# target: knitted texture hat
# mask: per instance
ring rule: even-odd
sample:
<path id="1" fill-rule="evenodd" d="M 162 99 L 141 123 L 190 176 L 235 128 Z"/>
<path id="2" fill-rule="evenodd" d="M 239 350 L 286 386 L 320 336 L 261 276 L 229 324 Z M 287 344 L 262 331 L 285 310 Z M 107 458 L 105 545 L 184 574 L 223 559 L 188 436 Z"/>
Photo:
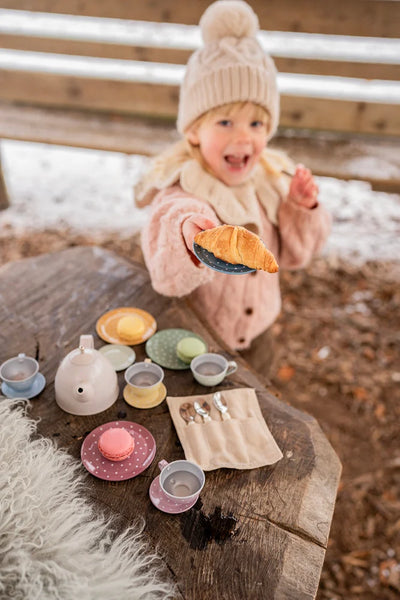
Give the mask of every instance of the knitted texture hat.
<path id="1" fill-rule="evenodd" d="M 204 46 L 193 53 L 188 62 L 184 79 L 181 88 L 177 124 L 178 131 L 183 134 L 187 127 L 200 116 L 209 110 L 227 103 L 245 101 L 251 101 L 265 108 L 271 117 L 269 137 L 273 135 L 277 128 L 279 119 L 279 94 L 277 89 L 276 70 L 273 60 L 262 49 L 255 36 L 259 28 L 258 18 L 249 5 L 242 0 L 218 0 L 209 6 L 200 19 L 200 25 Z"/>

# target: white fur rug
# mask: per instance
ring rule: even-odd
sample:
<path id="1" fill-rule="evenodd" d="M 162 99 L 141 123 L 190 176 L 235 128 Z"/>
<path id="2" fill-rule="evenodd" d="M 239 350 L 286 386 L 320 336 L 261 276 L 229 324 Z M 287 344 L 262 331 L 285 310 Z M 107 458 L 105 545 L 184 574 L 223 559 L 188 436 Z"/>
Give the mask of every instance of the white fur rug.
<path id="1" fill-rule="evenodd" d="M 170 584 L 163 583 L 157 572 L 160 565 L 159 559 L 147 550 L 139 529 L 130 529 L 121 535 L 114 534 L 111 522 L 100 514 L 84 495 L 84 479 L 78 463 L 64 451 L 56 448 L 52 440 L 42 438 L 31 440 L 31 435 L 36 432 L 36 423 L 24 415 L 26 406 L 12 400 L 0 399 L 0 598 L 18 600 L 157 600 L 174 597 Z"/>

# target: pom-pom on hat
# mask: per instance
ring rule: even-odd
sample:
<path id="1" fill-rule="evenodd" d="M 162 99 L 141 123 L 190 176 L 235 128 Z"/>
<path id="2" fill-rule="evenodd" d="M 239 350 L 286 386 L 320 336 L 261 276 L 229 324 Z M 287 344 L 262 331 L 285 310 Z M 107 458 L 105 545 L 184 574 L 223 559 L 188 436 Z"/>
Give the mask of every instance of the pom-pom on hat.
<path id="1" fill-rule="evenodd" d="M 207 8 L 200 20 L 200 25 L 204 46 L 193 53 L 188 62 L 184 79 L 181 88 L 177 124 L 178 132 L 183 133 L 201 115 L 214 108 L 232 102 L 251 101 L 265 108 L 271 117 L 269 138 L 276 132 L 279 119 L 279 94 L 277 89 L 276 70 L 273 60 L 262 49 L 256 38 L 259 27 L 258 18 L 250 6 L 244 0 L 218 0 Z"/>

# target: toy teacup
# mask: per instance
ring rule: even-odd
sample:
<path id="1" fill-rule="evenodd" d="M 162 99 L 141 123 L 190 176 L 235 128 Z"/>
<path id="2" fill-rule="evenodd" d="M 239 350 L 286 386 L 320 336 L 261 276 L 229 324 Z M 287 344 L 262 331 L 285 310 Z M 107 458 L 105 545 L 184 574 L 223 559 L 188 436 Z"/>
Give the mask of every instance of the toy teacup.
<path id="1" fill-rule="evenodd" d="M 184 512 L 190 509 L 197 501 L 205 482 L 205 475 L 203 470 L 199 466 L 192 462 L 187 460 L 179 460 L 169 463 L 163 460 L 158 463 L 161 473 L 152 481 L 149 491 L 150 498 L 155 507 L 164 512 L 171 514 L 175 514 Z"/>
<path id="2" fill-rule="evenodd" d="M 191 363 L 190 367 L 194 377 L 201 385 L 208 386 L 215 386 L 222 382 L 225 377 L 233 373 L 237 370 L 237 363 L 234 361 L 228 361 L 221 354 L 211 353 L 205 353 L 194 358 Z"/>
<path id="3" fill-rule="evenodd" d="M 164 377 L 164 370 L 158 365 L 151 362 L 143 361 L 145 362 L 138 362 L 128 368 L 125 373 L 125 379 L 127 383 L 132 389 L 132 391 L 137 398 L 146 401 L 150 401 L 159 395 Z"/>
<path id="4" fill-rule="evenodd" d="M 10 389 L 17 391 L 23 391 L 28 390 L 34 381 L 39 369 L 39 363 L 34 358 L 26 356 L 23 352 L 16 357 L 11 358 L 3 363 L 0 368 L 0 376 Z"/>

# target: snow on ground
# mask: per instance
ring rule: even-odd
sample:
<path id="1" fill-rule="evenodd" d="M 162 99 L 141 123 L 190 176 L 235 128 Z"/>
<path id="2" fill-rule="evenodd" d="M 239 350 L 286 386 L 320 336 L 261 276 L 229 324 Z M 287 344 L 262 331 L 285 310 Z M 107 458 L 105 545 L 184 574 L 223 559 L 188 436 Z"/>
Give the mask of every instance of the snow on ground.
<path id="1" fill-rule="evenodd" d="M 3 141 L 1 145 L 3 168 L 10 199 L 10 208 L 0 213 L 0 227 L 8 224 L 18 229 L 39 229 L 68 227 L 76 231 L 89 230 L 93 232 L 111 230 L 119 231 L 123 234 L 138 231 L 143 224 L 145 217 L 145 211 L 136 210 L 133 202 L 133 186 L 139 177 L 146 163 L 146 158 L 115 153 L 11 141 Z"/>
<path id="2" fill-rule="evenodd" d="M 148 211 L 135 209 L 133 198 L 133 186 L 145 168 L 148 159 L 141 156 L 130 156 L 122 154 L 12 141 L 1 141 L 1 153 L 4 172 L 11 200 L 11 207 L 0 213 L 0 234 L 14 229 L 16 234 L 30 230 L 57 229 L 68 228 L 77 232 L 87 231 L 91 234 L 111 232 L 125 236 L 139 231 L 147 217 Z M 318 182 L 320 189 L 320 198 L 333 216 L 333 230 L 323 253 L 354 260 L 358 262 L 371 259 L 394 260 L 400 258 L 400 195 L 372 191 L 368 183 L 357 181 L 346 182 L 329 178 L 319 177 Z"/>

